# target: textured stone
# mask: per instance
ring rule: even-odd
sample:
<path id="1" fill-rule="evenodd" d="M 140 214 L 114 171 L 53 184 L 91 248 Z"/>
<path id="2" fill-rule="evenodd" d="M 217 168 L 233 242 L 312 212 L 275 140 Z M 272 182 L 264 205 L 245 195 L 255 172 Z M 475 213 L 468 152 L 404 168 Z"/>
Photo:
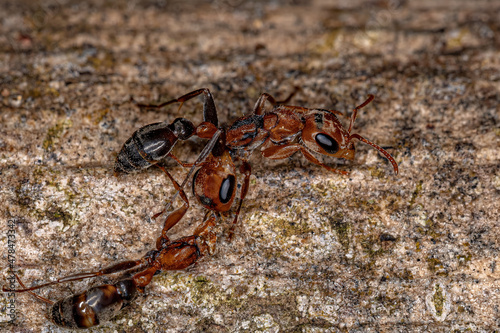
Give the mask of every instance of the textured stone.
<path id="1" fill-rule="evenodd" d="M 126 139 L 141 125 L 180 117 L 201 121 L 202 109 L 199 100 L 157 111 L 141 111 L 130 102 L 130 97 L 144 102 L 164 101 L 205 86 L 213 92 L 221 120 L 227 123 L 249 112 L 262 91 L 283 98 L 296 86 L 301 88 L 291 104 L 349 112 L 371 93 L 377 98 L 359 113 L 355 131 L 389 149 L 399 163 L 400 175 L 394 176 L 391 165 L 370 147 L 359 143 L 354 163 L 324 159 L 352 173 L 348 177 L 326 172 L 298 155 L 286 160 L 272 161 L 253 155 L 251 186 L 232 242 L 226 237 L 231 227 L 231 215 L 220 226 L 217 252 L 186 271 L 158 274 L 147 288 L 147 293 L 95 331 L 119 332 L 492 332 L 500 328 L 499 210 L 500 192 L 500 83 L 500 3 L 488 1 L 342 1 L 254 2 L 230 1 L 197 2 L 167 1 L 84 3 L 72 1 L 2 2 L 0 33 L 0 168 L 2 179 L 0 186 L 0 248 L 4 278 L 10 277 L 7 267 L 9 221 L 14 221 L 16 270 L 27 285 L 125 260 L 139 258 L 153 247 L 162 222 L 150 219 L 175 192 L 158 169 L 116 178 L 112 173 L 114 158 Z M 5 306 L 0 309 L 1 327 L 14 331 L 59 331 L 45 317 L 49 306 L 26 294 L 16 294 L 16 325 L 8 325 Z M 40 290 L 39 294 L 54 301 L 111 279 L 90 279 Z M 189 235 L 205 215 L 192 197 L 192 209 L 172 233 L 173 237 Z M 178 157 L 193 161 L 204 143 L 193 139 L 176 147 Z M 169 162 L 173 175 L 181 181 L 185 171 Z M 9 298 L 2 294 L 0 304 L 7 306 Z"/>

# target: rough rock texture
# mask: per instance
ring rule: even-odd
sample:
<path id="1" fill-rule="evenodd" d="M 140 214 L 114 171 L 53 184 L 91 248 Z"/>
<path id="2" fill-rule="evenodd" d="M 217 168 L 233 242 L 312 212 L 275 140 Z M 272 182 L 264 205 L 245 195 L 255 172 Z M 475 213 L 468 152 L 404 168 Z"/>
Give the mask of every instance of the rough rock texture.
<path id="1" fill-rule="evenodd" d="M 140 298 L 94 332 L 492 332 L 500 328 L 500 230 L 499 223 L 500 179 L 500 2 L 490 1 L 265 1 L 248 3 L 241 1 L 133 1 L 90 2 L 51 0 L 34 4 L 30 1 L 2 2 L 0 13 L 0 175 L 0 250 L 3 279 L 11 276 L 7 269 L 8 249 L 15 249 L 15 268 L 25 283 L 30 285 L 85 270 L 93 270 L 118 261 L 139 258 L 153 247 L 162 222 L 150 219 L 175 192 L 163 174 L 156 169 L 117 178 L 111 174 L 115 156 L 125 141 L 139 126 L 182 116 L 201 122 L 201 99 L 186 103 L 179 112 L 176 106 L 156 111 L 140 111 L 129 98 L 147 102 L 164 101 L 205 86 L 214 93 L 221 121 L 229 122 L 249 112 L 262 91 L 284 98 L 296 86 L 301 88 L 291 104 L 340 110 L 348 114 L 371 93 L 377 98 L 360 113 L 354 130 L 388 149 L 399 163 L 400 174 L 395 176 L 389 163 L 369 146 L 359 143 L 355 162 L 324 159 L 352 173 L 348 176 L 332 174 L 297 155 L 282 161 L 270 161 L 254 154 L 251 187 L 232 241 L 228 239 L 231 215 L 220 226 L 217 252 L 186 271 L 158 274 Z M 0 330 L 63 332 L 44 318 L 49 307 L 26 293 L 15 295 L 16 324 L 8 324 L 8 294 L 1 295 Z M 53 301 L 115 278 L 110 277 L 54 286 L 38 292 Z M 172 233 L 173 237 L 190 234 L 205 214 L 192 197 L 192 209 Z M 175 151 L 181 159 L 193 161 L 204 144 L 200 139 L 179 144 Z M 171 173 L 181 181 L 186 171 L 168 160 Z M 15 245 L 8 247 L 8 230 L 15 235 Z"/>

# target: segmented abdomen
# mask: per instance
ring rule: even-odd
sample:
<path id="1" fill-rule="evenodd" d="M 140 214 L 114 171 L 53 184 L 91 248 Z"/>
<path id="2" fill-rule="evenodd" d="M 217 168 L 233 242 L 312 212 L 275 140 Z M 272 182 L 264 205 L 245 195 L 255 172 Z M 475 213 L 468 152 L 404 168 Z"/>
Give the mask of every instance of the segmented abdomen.
<path id="1" fill-rule="evenodd" d="M 173 124 L 161 123 L 155 123 L 147 125 L 134 132 L 132 136 L 126 141 L 118 155 L 115 162 L 114 171 L 118 173 L 122 172 L 127 173 L 137 172 L 149 167 L 168 155 L 178 140 L 183 138 L 179 134 L 179 122 L 177 119 Z M 194 129 L 188 129 L 189 135 L 185 135 L 188 137 L 193 133 Z"/>
<path id="2" fill-rule="evenodd" d="M 124 306 L 134 299 L 137 294 L 137 289 L 133 279 L 127 279 L 118 282 L 113 285 L 104 285 L 92 288 L 78 295 L 73 295 L 55 303 L 51 308 L 49 315 L 49 319 L 58 326 L 69 328 L 87 328 L 98 325 L 102 322 L 107 321 L 114 317 Z"/>

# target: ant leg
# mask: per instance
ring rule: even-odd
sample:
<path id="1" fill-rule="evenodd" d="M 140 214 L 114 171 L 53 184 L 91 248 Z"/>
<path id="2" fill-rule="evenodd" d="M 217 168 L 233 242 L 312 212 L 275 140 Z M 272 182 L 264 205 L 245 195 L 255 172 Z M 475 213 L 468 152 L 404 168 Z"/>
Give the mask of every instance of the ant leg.
<path id="1" fill-rule="evenodd" d="M 167 156 L 172 158 L 173 159 L 181 166 L 186 168 L 187 167 L 191 167 L 195 164 L 194 163 L 190 163 L 184 162 L 178 159 L 174 154 L 170 153 Z"/>
<path id="2" fill-rule="evenodd" d="M 309 161 L 313 163 L 321 166 L 328 170 L 328 171 L 344 175 L 348 175 L 350 173 L 349 172 L 342 170 L 333 168 L 329 166 L 324 164 L 321 162 L 313 155 L 307 150 L 303 147 L 300 148 L 302 149 L 300 149 L 302 153 Z"/>
<path id="3" fill-rule="evenodd" d="M 267 148 L 261 152 L 263 156 L 272 159 L 281 159 L 289 157 L 293 155 L 296 151 L 301 151 L 306 159 L 315 164 L 323 167 L 329 171 L 345 175 L 349 175 L 349 172 L 333 168 L 321 162 L 304 147 L 299 144 L 285 144 L 287 145 L 273 146 Z"/>
<path id="4" fill-rule="evenodd" d="M 288 103 L 297 92 L 299 89 L 298 87 L 294 87 L 294 92 L 290 93 L 288 97 L 281 101 L 276 101 L 274 97 L 267 93 L 262 93 L 256 103 L 253 110 L 253 114 L 260 115 L 262 114 L 265 103 L 267 101 L 274 107 L 278 105 L 280 105 Z"/>
<path id="5" fill-rule="evenodd" d="M 173 99 L 163 103 L 157 104 L 151 104 L 143 103 L 139 103 L 134 100 L 135 105 L 140 108 L 159 109 L 171 104 L 178 103 L 178 101 L 177 99 Z"/>
<path id="6" fill-rule="evenodd" d="M 219 219 L 219 215 L 212 211 L 208 211 L 205 217 L 203 224 L 197 228 L 194 232 L 194 236 L 199 237 L 198 243 L 198 247 L 202 255 L 205 250 L 211 255 L 215 252 L 215 248 L 216 244 L 217 236 L 213 229 L 215 227 L 216 223 Z"/>
<path id="7" fill-rule="evenodd" d="M 237 208 L 234 219 L 233 224 L 236 224 L 240 211 L 242 204 L 242 203 L 248 192 L 249 187 L 249 183 L 251 172 L 251 166 L 247 161 L 243 161 L 242 165 L 240 167 L 240 173 L 244 174 L 244 180 L 241 191 L 240 196 L 240 201 Z"/>
<path id="8" fill-rule="evenodd" d="M 256 103 L 253 110 L 252 114 L 261 115 L 263 111 L 264 106 L 267 100 L 268 101 L 273 107 L 277 105 L 277 103 L 274 97 L 267 93 L 262 93 Z"/>
<path id="9" fill-rule="evenodd" d="M 262 156 L 267 158 L 274 159 L 282 159 L 290 157 L 295 153 L 300 150 L 302 146 L 298 144 L 286 144 L 278 146 L 274 145 L 270 142 L 269 144 L 264 144 L 263 149 L 261 152 Z"/>
<path id="10" fill-rule="evenodd" d="M 184 202 L 182 206 L 171 213 L 169 215 L 164 222 L 164 226 L 162 230 L 161 235 L 157 240 L 156 244 L 158 251 L 164 243 L 169 241 L 167 233 L 172 227 L 180 221 L 187 211 L 189 207 L 189 202 L 187 197 L 184 191 L 165 168 L 161 166 L 157 166 L 168 176 L 181 198 Z M 154 218 L 162 214 L 165 210 L 160 213 L 155 214 Z"/>
<path id="11" fill-rule="evenodd" d="M 398 173 L 398 166 L 396 162 L 392 156 L 385 150 L 381 147 L 374 143 L 364 138 L 358 134 L 353 134 L 351 135 L 350 135 L 349 139 L 357 139 L 373 147 L 383 154 L 388 161 L 392 164 L 394 171 L 397 176 Z"/>
<path id="12" fill-rule="evenodd" d="M 39 295 L 30 290 L 27 290 L 28 288 L 24 285 L 22 281 L 17 274 L 14 274 L 14 275 L 21 287 L 34 297 L 44 302 L 50 304 L 48 305 L 52 305 L 56 302 L 54 302 Z"/>
<path id="13" fill-rule="evenodd" d="M 131 261 L 124 261 L 94 272 L 87 272 L 70 275 L 60 278 L 55 281 L 50 282 L 35 286 L 27 288 L 21 289 L 11 289 L 3 287 L 2 290 L 5 292 L 27 292 L 39 289 L 45 287 L 53 285 L 67 282 L 76 281 L 99 276 L 107 275 L 119 272 L 128 270 L 138 266 L 146 264 L 146 263 L 142 258 L 141 260 Z"/>
<path id="14" fill-rule="evenodd" d="M 158 271 L 177 270 L 185 269 L 195 263 L 201 257 L 207 253 L 210 254 L 214 251 L 216 240 L 216 234 L 212 230 L 219 217 L 214 212 L 210 212 L 210 217 L 205 219 L 203 225 L 197 228 L 194 235 L 180 238 L 174 241 L 169 241 L 165 239 L 158 250 L 150 252 L 144 259 L 149 261 L 147 269 L 134 275 L 132 279 L 137 287 L 142 288 L 149 284 L 152 278 Z"/>
<path id="15" fill-rule="evenodd" d="M 358 110 L 359 110 L 364 107 L 371 102 L 374 98 L 374 96 L 370 94 L 369 93 L 367 100 L 360 105 L 354 108 L 350 121 L 350 124 L 348 129 L 348 133 L 350 133 L 352 129 L 354 123 L 357 116 Z"/>
<path id="16" fill-rule="evenodd" d="M 251 166 L 247 161 L 243 161 L 241 166 L 240 167 L 240 173 L 244 174 L 244 181 L 241 189 L 239 202 L 238 205 L 230 232 L 228 238 L 230 242 L 234 234 L 234 229 L 237 222 L 242 205 L 243 201 L 248 193 L 250 176 L 251 174 Z"/>
<path id="17" fill-rule="evenodd" d="M 158 109 L 174 103 L 180 103 L 179 109 L 182 107 L 183 103 L 201 94 L 204 94 L 203 118 L 205 122 L 209 122 L 213 124 L 217 127 L 218 123 L 217 111 L 215 106 L 215 102 L 209 89 L 203 88 L 191 92 L 184 95 L 176 99 L 171 100 L 160 104 L 148 104 L 136 103 L 137 107 L 148 108 L 153 108 Z"/>
<path id="18" fill-rule="evenodd" d="M 155 219 L 169 209 L 172 203 L 185 186 L 191 177 L 194 172 L 196 168 L 203 164 L 208 155 L 209 155 L 216 144 L 223 130 L 217 130 L 213 135 L 210 140 L 201 152 L 196 161 L 193 163 L 191 168 L 182 183 L 182 184 L 178 185 L 178 184 L 172 177 L 164 168 L 156 165 L 162 169 L 172 181 L 177 190 L 177 191 L 171 199 L 167 205 L 165 209 L 164 209 L 159 213 L 153 215 L 153 219 Z M 176 188 L 179 187 L 179 189 Z"/>
<path id="19" fill-rule="evenodd" d="M 181 104 L 203 93 L 204 94 L 203 111 L 203 122 L 209 122 L 218 127 L 218 120 L 217 111 L 213 97 L 209 89 L 207 88 L 202 88 L 186 94 L 182 96 L 175 100 L 176 101 L 181 103 Z"/>

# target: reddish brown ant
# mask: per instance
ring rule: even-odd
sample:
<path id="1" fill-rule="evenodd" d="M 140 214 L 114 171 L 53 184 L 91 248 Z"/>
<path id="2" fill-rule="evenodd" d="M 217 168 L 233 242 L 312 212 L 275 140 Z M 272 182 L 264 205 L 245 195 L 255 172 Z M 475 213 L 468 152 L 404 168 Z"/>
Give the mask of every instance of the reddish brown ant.
<path id="1" fill-rule="evenodd" d="M 396 174 L 398 173 L 398 166 L 394 159 L 389 153 L 379 146 L 359 135 L 351 133 L 358 111 L 374 99 L 374 95 L 369 95 L 366 101 L 354 109 L 350 121 L 349 128 L 346 130 L 335 115 L 343 115 L 339 111 L 320 109 L 312 109 L 295 106 L 283 105 L 292 97 L 293 93 L 283 102 L 278 102 L 269 94 L 263 92 L 255 105 L 251 115 L 238 118 L 226 131 L 226 146 L 232 155 L 240 157 L 247 161 L 251 153 L 259 147 L 263 156 L 272 159 L 281 159 L 289 157 L 299 150 L 310 161 L 331 171 L 347 175 L 346 171 L 332 168 L 320 162 L 312 153 L 316 153 L 351 160 L 355 158 L 354 138 L 372 146 L 384 155 L 391 163 Z M 204 97 L 204 122 L 195 128 L 189 120 L 179 117 L 170 125 L 159 123 L 148 125 L 136 131 L 133 135 L 125 144 L 118 156 L 114 170 L 128 172 L 138 171 L 155 163 L 160 159 L 168 155 L 173 157 L 177 160 L 170 152 L 178 139 L 186 140 L 195 133 L 198 137 L 209 138 L 217 130 L 218 124 L 216 107 L 212 95 L 207 88 L 194 91 L 175 99 L 158 105 L 137 104 L 142 107 L 160 108 L 173 103 L 183 103 L 203 93 Z M 267 100 L 273 107 L 270 111 L 264 112 L 264 107 Z M 125 166 L 125 161 L 131 164 Z"/>
<path id="2" fill-rule="evenodd" d="M 157 127 L 146 126 L 138 130 L 126 143 L 119 154 L 115 166 L 116 171 L 140 170 L 157 162 L 159 157 L 150 152 L 150 147 L 161 147 L 162 156 L 169 155 L 184 166 L 191 166 L 180 161 L 169 152 L 178 139 L 184 140 L 193 135 L 203 138 L 210 138 L 217 130 L 222 131 L 221 139 L 193 179 L 193 193 L 206 208 L 222 212 L 229 210 L 234 199 L 235 175 L 233 160 L 238 159 L 242 161 L 240 172 L 245 176 L 234 221 L 237 221 L 242 202 L 248 191 L 251 167 L 248 161 L 252 152 L 259 147 L 263 156 L 272 159 L 281 159 L 289 157 L 299 151 L 311 162 L 321 166 L 330 171 L 346 175 L 347 171 L 336 169 L 322 163 L 315 157 L 313 153 L 353 160 L 355 155 L 354 139 L 361 141 L 375 148 L 387 158 L 392 165 L 395 173 L 398 174 L 398 165 L 392 156 L 381 147 L 359 135 L 351 133 L 358 111 L 374 99 L 374 95 L 369 95 L 367 100 L 353 110 L 348 130 L 344 128 L 336 116 L 343 113 L 334 110 L 316 109 L 285 105 L 291 98 L 294 92 L 284 102 L 278 102 L 270 95 L 266 93 L 261 94 L 254 107 L 252 114 L 238 119 L 226 130 L 218 128 L 217 112 L 212 95 L 208 89 L 199 89 L 173 100 L 157 105 L 138 104 L 142 107 L 159 108 L 176 102 L 183 103 L 203 93 L 204 97 L 204 122 L 195 128 L 187 119 L 177 118 L 172 125 L 164 126 L 165 133 L 157 131 Z M 184 131 L 177 130 L 190 135 L 176 135 L 173 140 L 170 132 L 176 123 L 190 124 L 182 127 Z M 123 160 L 131 162 L 138 160 L 135 168 L 125 168 Z M 272 105 L 272 109 L 265 112 L 264 108 L 267 101 Z M 135 146 L 129 143 L 135 141 Z M 123 156 L 129 156 L 126 160 Z"/>
<path id="3" fill-rule="evenodd" d="M 60 278 L 55 281 L 27 288 L 23 284 L 20 278 L 16 275 L 22 289 L 12 289 L 3 287 L 3 292 L 28 292 L 37 298 L 51 305 L 48 319 L 59 326 L 69 328 L 89 328 L 111 319 L 125 306 L 134 300 L 138 294 L 144 293 L 144 289 L 151 281 L 154 275 L 162 271 L 181 270 L 193 265 L 197 260 L 205 255 L 213 253 L 216 242 L 216 234 L 212 229 L 220 218 L 217 211 L 209 211 L 202 224 L 194 231 L 193 235 L 171 240 L 167 235 L 168 231 L 182 219 L 189 207 L 189 201 L 183 189 L 163 167 L 159 166 L 170 179 L 183 201 L 183 205 L 169 214 L 165 221 L 164 227 L 156 242 L 156 249 L 149 251 L 145 256 L 138 260 L 124 261 L 94 272 L 78 273 Z M 79 294 L 69 296 L 56 302 L 51 301 L 34 293 L 34 290 L 62 283 L 122 272 L 126 272 L 131 270 L 140 271 L 129 277 L 112 284 L 107 284 L 91 288 Z M 193 166 L 192 170 L 200 164 L 212 150 L 221 132 L 216 132 L 212 139 L 202 152 Z"/>
<path id="4" fill-rule="evenodd" d="M 281 159 L 289 157 L 299 151 L 311 162 L 321 166 L 330 171 L 348 175 L 348 172 L 332 168 L 320 162 L 312 153 L 317 153 L 329 156 L 351 160 L 354 159 L 355 153 L 354 138 L 372 146 L 384 155 L 391 163 L 396 174 L 398 173 L 398 166 L 394 159 L 389 153 L 379 146 L 357 134 L 350 134 L 358 111 L 374 99 L 374 95 L 369 95 L 367 100 L 353 110 L 348 131 L 344 128 L 336 116 L 343 113 L 334 110 L 312 109 L 302 107 L 283 105 L 268 94 L 264 93 L 260 96 L 251 115 L 243 117 L 235 121 L 227 131 L 226 138 L 227 147 L 232 151 L 248 159 L 249 154 L 255 149 L 260 147 L 261 154 L 265 157 L 272 159 Z M 273 105 L 272 111 L 264 112 L 264 106 L 267 101 Z"/>

